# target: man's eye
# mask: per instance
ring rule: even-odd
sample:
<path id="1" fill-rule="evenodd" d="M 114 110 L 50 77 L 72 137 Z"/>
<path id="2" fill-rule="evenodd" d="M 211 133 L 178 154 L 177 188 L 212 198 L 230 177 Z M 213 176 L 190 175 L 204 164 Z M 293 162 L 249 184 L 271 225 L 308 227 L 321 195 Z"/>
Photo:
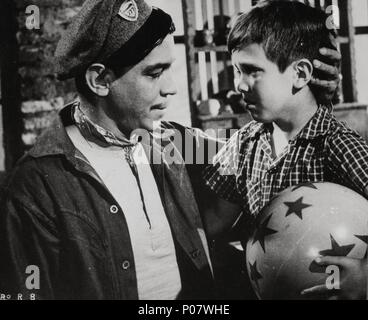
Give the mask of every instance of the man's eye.
<path id="1" fill-rule="evenodd" d="M 148 76 L 154 79 L 156 79 L 160 77 L 163 73 L 163 71 L 158 71 L 160 72 L 153 72 L 148 74 Z"/>
<path id="2" fill-rule="evenodd" d="M 148 75 L 150 76 L 150 77 L 155 79 L 160 77 L 162 73 L 155 73 L 153 74 Z"/>

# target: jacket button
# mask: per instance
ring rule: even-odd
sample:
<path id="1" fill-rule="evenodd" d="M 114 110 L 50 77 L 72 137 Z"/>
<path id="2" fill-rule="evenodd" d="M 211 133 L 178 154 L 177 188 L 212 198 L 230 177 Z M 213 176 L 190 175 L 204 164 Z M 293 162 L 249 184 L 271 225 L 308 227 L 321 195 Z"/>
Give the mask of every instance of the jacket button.
<path id="1" fill-rule="evenodd" d="M 125 270 L 129 269 L 130 267 L 130 262 L 127 260 L 123 262 L 122 265 L 122 269 Z"/>
<path id="2" fill-rule="evenodd" d="M 198 258 L 200 254 L 200 250 L 197 249 L 195 250 L 191 253 L 191 255 L 193 259 L 197 259 Z"/>
<path id="3" fill-rule="evenodd" d="M 116 205 L 112 205 L 111 207 L 110 205 L 110 212 L 114 214 L 118 213 L 119 210 L 117 206 Z"/>

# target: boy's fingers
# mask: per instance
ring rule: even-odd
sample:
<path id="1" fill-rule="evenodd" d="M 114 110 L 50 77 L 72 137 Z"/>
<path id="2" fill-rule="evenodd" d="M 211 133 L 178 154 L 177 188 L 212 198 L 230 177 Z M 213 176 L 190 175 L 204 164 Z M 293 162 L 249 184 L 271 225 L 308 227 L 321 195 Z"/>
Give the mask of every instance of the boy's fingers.
<path id="1" fill-rule="evenodd" d="M 318 60 L 314 60 L 313 63 L 314 67 L 319 70 L 325 72 L 325 73 L 330 75 L 333 76 L 334 79 L 337 79 L 339 75 L 339 71 L 338 70 L 335 66 L 324 63 Z"/>
<path id="2" fill-rule="evenodd" d="M 320 52 L 323 56 L 325 56 L 330 59 L 336 61 L 340 61 L 342 57 L 340 52 L 336 50 L 327 48 L 322 48 L 321 47 Z"/>
<path id="3" fill-rule="evenodd" d="M 323 266 L 333 265 L 337 265 L 341 266 L 345 265 L 346 260 L 344 257 L 332 256 L 323 256 L 325 257 L 320 257 L 316 259 L 315 260 L 316 263 Z"/>
<path id="4" fill-rule="evenodd" d="M 323 285 L 319 285 L 306 289 L 301 292 L 301 295 L 305 296 L 308 295 L 318 295 L 327 293 L 329 290 L 324 283 Z"/>
<path id="5" fill-rule="evenodd" d="M 325 88 L 330 88 L 331 90 L 335 90 L 337 86 L 336 81 L 322 80 L 314 78 L 312 78 L 311 82 L 313 85 Z"/>

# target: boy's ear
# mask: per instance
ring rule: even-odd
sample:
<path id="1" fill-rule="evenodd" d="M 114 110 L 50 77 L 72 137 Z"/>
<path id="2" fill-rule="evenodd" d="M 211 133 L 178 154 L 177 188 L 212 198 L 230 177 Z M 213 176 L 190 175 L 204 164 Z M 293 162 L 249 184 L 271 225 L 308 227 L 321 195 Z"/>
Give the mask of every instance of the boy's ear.
<path id="1" fill-rule="evenodd" d="M 108 96 L 109 92 L 110 85 L 114 79 L 113 77 L 113 73 L 102 64 L 95 63 L 95 64 L 90 65 L 86 72 L 85 77 L 86 82 L 91 91 L 92 91 L 97 95 L 101 97 Z"/>
<path id="2" fill-rule="evenodd" d="M 294 76 L 295 74 L 294 81 L 294 88 L 297 89 L 301 89 L 307 85 L 312 79 L 313 70 L 314 70 L 312 63 L 307 59 L 302 59 L 295 62 L 293 67 L 294 69 Z"/>

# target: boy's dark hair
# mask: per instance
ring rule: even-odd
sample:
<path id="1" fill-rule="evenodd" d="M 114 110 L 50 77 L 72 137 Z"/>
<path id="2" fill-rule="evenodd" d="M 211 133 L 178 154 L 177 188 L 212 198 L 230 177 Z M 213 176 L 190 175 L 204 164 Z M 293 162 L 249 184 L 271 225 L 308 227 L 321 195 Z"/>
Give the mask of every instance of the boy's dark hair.
<path id="1" fill-rule="evenodd" d="M 240 49 L 250 44 L 255 43 L 262 45 L 267 58 L 278 65 L 280 72 L 284 72 L 289 65 L 294 61 L 303 58 L 309 59 L 311 62 L 315 59 L 324 60 L 319 53 L 319 49 L 323 47 L 336 49 L 332 42 L 330 37 L 335 38 L 336 34 L 335 30 L 329 30 L 327 27 L 328 16 L 322 10 L 314 8 L 296 1 L 279 1 L 265 1 L 253 8 L 250 12 L 240 15 L 237 19 L 229 34 L 228 43 L 228 48 L 229 52 Z"/>

